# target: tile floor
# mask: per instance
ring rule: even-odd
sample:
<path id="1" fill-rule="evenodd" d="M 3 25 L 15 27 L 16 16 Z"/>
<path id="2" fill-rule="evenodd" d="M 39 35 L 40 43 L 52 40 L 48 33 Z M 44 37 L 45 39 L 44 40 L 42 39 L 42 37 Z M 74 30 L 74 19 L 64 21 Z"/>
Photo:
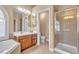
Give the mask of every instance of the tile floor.
<path id="1" fill-rule="evenodd" d="M 39 46 L 34 46 L 23 51 L 22 50 L 22 54 L 53 54 L 53 52 L 49 51 L 48 47 L 48 43 L 44 43 L 46 44 L 42 44 Z"/>

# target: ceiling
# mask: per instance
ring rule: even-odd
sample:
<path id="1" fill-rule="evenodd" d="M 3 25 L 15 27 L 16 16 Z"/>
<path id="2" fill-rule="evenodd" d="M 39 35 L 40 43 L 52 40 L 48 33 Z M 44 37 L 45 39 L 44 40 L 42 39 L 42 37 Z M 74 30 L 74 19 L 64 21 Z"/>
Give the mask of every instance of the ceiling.
<path id="1" fill-rule="evenodd" d="M 17 8 L 20 7 L 18 8 L 23 8 L 27 10 L 32 11 L 32 8 L 36 6 L 34 5 L 11 5 L 12 9 L 13 7 L 14 12 L 22 13 L 18 11 Z"/>
<path id="2" fill-rule="evenodd" d="M 16 7 L 20 7 L 31 8 L 35 7 L 35 5 L 12 5 Z"/>

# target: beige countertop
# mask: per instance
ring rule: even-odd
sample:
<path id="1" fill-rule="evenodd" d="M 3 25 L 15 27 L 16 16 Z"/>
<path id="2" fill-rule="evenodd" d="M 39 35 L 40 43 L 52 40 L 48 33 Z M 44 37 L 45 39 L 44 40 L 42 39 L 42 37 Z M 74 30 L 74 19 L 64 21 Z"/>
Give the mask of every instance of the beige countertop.
<path id="1" fill-rule="evenodd" d="M 17 37 L 20 36 L 29 35 L 38 33 L 36 32 L 23 32 L 19 31 L 21 32 L 14 32 L 13 35 Z"/>

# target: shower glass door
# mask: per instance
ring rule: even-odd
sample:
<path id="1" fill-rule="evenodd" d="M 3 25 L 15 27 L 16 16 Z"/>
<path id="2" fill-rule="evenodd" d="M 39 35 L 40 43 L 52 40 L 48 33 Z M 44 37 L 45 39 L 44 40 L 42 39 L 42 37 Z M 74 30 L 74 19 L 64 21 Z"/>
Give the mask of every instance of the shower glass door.
<path id="1" fill-rule="evenodd" d="M 59 12 L 56 13 L 55 27 L 55 45 L 57 45 L 59 43 L 68 44 L 66 45 L 73 46 L 77 46 L 77 18 L 76 20 L 77 16 L 76 9 L 71 9 L 67 10 Z"/>

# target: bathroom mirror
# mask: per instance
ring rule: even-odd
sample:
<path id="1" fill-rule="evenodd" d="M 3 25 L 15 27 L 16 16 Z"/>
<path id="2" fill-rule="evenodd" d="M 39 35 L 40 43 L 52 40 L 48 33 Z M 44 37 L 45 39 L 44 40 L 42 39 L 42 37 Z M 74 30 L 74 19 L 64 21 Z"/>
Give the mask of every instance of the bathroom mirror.
<path id="1" fill-rule="evenodd" d="M 23 13 L 22 18 L 22 22 L 21 27 L 22 25 L 22 31 L 27 32 L 29 32 L 30 26 L 30 16 L 24 15 Z"/>
<path id="2" fill-rule="evenodd" d="M 18 31 L 25 32 L 31 32 L 36 31 L 36 26 L 37 28 L 36 23 L 37 23 L 36 18 L 36 13 L 31 9 L 19 6 L 15 7 L 17 6 L 14 6 L 14 8 L 13 12 L 14 10 L 13 15 L 14 16 L 13 19 L 14 17 L 13 21 L 14 29 L 13 27 L 15 33 L 16 32 L 20 32 Z"/>
<path id="3" fill-rule="evenodd" d="M 26 31 L 26 32 L 30 30 L 31 24 L 31 15 L 28 15 L 14 11 L 14 16 L 15 16 L 13 21 L 14 27 L 14 32 L 15 32 L 22 31 L 20 32 Z"/>

